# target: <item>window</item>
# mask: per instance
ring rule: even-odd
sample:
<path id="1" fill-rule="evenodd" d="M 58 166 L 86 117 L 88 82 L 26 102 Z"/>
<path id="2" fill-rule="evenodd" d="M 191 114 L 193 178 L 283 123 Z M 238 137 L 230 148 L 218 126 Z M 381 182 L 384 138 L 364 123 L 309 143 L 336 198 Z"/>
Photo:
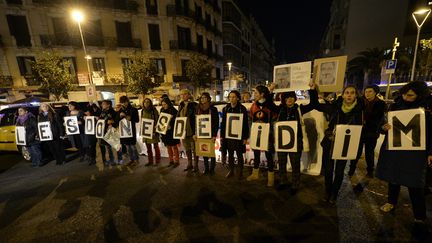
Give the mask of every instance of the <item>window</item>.
<path id="1" fill-rule="evenodd" d="M 132 60 L 129 58 L 121 58 L 122 66 L 123 73 L 124 77 L 124 81 L 126 82 L 128 81 L 127 72 L 127 68 L 132 64 Z"/>
<path id="2" fill-rule="evenodd" d="M 62 59 L 69 61 L 70 64 L 69 69 L 69 73 L 73 76 L 77 76 L 77 70 L 76 57 L 65 57 Z"/>
<path id="3" fill-rule="evenodd" d="M 207 27 L 210 27 L 211 25 L 211 19 L 210 14 L 206 13 L 205 14 L 205 23 Z"/>
<path id="4" fill-rule="evenodd" d="M 7 4 L 13 4 L 22 5 L 22 0 L 6 0 Z"/>
<path id="5" fill-rule="evenodd" d="M 340 49 L 341 47 L 341 38 L 340 34 L 335 34 L 333 40 L 333 49 Z"/>
<path id="6" fill-rule="evenodd" d="M 99 20 L 95 20 L 97 21 L 86 21 L 86 28 L 83 28 L 86 45 L 95 46 L 102 46 L 103 44 L 103 37 L 101 25 L 101 21 Z"/>
<path id="7" fill-rule="evenodd" d="M 66 19 L 64 18 L 54 17 L 56 18 L 52 18 L 53 28 L 56 44 L 61 45 L 65 45 L 69 44 L 70 37 L 69 36 L 66 28 L 64 27 L 67 26 Z"/>
<path id="8" fill-rule="evenodd" d="M 133 43 L 131 27 L 131 23 L 129 22 L 123 22 L 115 21 L 116 26 L 117 40 L 117 45 L 120 47 L 133 47 Z"/>
<path id="9" fill-rule="evenodd" d="M 152 63 L 154 63 L 156 66 L 158 71 L 158 75 L 161 76 L 165 75 L 166 73 L 165 59 L 150 59 Z"/>
<path id="10" fill-rule="evenodd" d="M 7 126 L 14 125 L 15 123 L 15 119 L 17 116 L 17 109 L 6 109 L 0 113 L 0 126 Z"/>
<path id="11" fill-rule="evenodd" d="M 203 37 L 202 35 L 197 34 L 197 43 L 198 51 L 201 52 L 204 50 Z"/>
<path id="12" fill-rule="evenodd" d="M 151 50 L 161 50 L 161 43 L 159 29 L 159 25 L 157 24 L 148 24 L 149 37 L 150 41 L 150 46 Z"/>
<path id="13" fill-rule="evenodd" d="M 14 15 L 6 15 L 9 29 L 11 35 L 15 37 L 17 47 L 28 47 L 32 46 L 31 44 L 31 40 L 29 31 L 27 23 L 26 16 Z"/>
<path id="14" fill-rule="evenodd" d="M 212 56 L 213 52 L 213 50 L 212 41 L 207 39 L 207 54 L 208 56 Z"/>
<path id="15" fill-rule="evenodd" d="M 176 9 L 177 13 L 182 13 L 186 15 L 188 15 L 189 10 L 189 6 L 188 1 L 190 0 L 177 0 L 175 1 L 176 5 Z"/>
<path id="16" fill-rule="evenodd" d="M 198 5 L 195 3 L 195 17 L 197 21 L 202 20 L 202 7 Z"/>
<path id="17" fill-rule="evenodd" d="M 105 69 L 105 65 L 104 58 L 92 58 L 93 70 L 94 71 L 99 71 L 103 72 L 107 71 Z"/>
<path id="18" fill-rule="evenodd" d="M 219 48 L 217 44 L 215 44 L 215 54 L 218 55 L 219 53 Z"/>
<path id="19" fill-rule="evenodd" d="M 182 76 L 186 76 L 186 68 L 189 61 L 190 60 L 184 59 L 182 59 L 181 62 L 181 66 Z"/>
<path id="20" fill-rule="evenodd" d="M 190 49 L 191 47 L 191 38 L 190 29 L 188 28 L 178 27 L 178 42 L 179 49 Z"/>
<path id="21" fill-rule="evenodd" d="M 150 15 L 158 15 L 157 1 L 155 0 L 146 0 L 146 4 L 147 14 Z"/>
<path id="22" fill-rule="evenodd" d="M 219 67 L 216 67 L 216 79 L 219 80 L 221 79 L 221 74 L 220 76 L 221 71 Z"/>
<path id="23" fill-rule="evenodd" d="M 19 67 L 20 73 L 23 76 L 29 76 L 33 74 L 32 71 L 31 66 L 34 61 L 35 63 L 35 58 L 31 56 L 19 56 L 21 57 L 17 57 L 17 62 Z"/>

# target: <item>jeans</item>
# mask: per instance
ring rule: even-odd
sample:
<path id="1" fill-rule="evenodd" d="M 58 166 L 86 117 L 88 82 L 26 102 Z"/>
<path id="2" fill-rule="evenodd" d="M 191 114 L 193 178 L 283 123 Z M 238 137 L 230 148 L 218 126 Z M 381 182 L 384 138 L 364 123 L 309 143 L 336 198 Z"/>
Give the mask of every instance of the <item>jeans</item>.
<path id="1" fill-rule="evenodd" d="M 39 166 L 41 162 L 42 158 L 42 153 L 41 148 L 39 143 L 35 144 L 29 146 L 26 146 L 27 149 L 30 154 L 31 158 L 32 165 L 35 166 Z"/>
<path id="2" fill-rule="evenodd" d="M 327 196 L 332 197 L 335 199 L 337 198 L 338 194 L 342 184 L 344 176 L 344 172 L 347 162 L 347 160 L 335 160 L 331 159 L 327 161 L 325 169 L 325 185 Z"/>
<path id="3" fill-rule="evenodd" d="M 299 188 L 300 182 L 300 177 L 301 173 L 300 170 L 300 166 L 301 152 L 278 152 L 277 155 L 278 155 L 279 169 L 279 173 L 281 181 L 281 184 L 284 184 L 287 180 L 287 165 L 288 155 L 290 160 L 292 171 L 292 188 L 297 189 Z"/>
<path id="4" fill-rule="evenodd" d="M 274 168 L 273 153 L 269 151 L 265 151 L 265 155 L 267 160 L 268 171 L 272 173 Z M 261 151 L 259 150 L 253 150 L 254 156 L 254 169 L 258 169 L 261 161 L 260 160 Z"/>
<path id="5" fill-rule="evenodd" d="M 127 151 L 129 155 L 130 160 L 138 161 L 139 157 L 138 152 L 136 146 L 137 145 L 130 145 L 126 144 Z"/>

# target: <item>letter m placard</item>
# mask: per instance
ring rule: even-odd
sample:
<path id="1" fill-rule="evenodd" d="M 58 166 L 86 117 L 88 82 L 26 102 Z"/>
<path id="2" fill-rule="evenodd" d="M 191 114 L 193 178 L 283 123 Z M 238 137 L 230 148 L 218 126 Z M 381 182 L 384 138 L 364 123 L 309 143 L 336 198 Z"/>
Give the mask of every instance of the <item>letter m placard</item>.
<path id="1" fill-rule="evenodd" d="M 413 109 L 397 111 L 392 111 L 388 113 L 388 121 L 392 126 L 388 133 L 388 150 L 426 150 L 426 133 L 425 114 L 424 109 L 420 108 L 418 109 Z"/>

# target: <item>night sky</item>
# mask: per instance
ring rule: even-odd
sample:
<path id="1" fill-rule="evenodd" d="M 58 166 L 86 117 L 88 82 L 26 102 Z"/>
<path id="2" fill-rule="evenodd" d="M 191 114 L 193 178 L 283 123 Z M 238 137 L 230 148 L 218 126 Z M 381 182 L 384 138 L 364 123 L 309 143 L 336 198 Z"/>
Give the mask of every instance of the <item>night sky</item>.
<path id="1" fill-rule="evenodd" d="M 332 0 L 313 0 L 309 1 L 281 0 L 237 0 L 243 9 L 250 12 L 254 17 L 269 40 L 274 37 L 276 50 L 277 63 L 290 63 L 310 60 L 318 54 L 319 46 L 330 17 L 330 8 Z"/>

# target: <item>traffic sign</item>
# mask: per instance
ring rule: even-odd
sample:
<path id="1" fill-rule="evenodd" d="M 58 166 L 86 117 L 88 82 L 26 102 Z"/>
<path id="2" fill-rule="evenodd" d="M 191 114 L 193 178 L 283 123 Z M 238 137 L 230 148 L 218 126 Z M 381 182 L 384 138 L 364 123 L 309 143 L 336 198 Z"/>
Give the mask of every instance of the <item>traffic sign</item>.
<path id="1" fill-rule="evenodd" d="M 385 68 L 386 74 L 390 74 L 394 73 L 396 68 L 397 62 L 396 58 L 391 60 L 387 60 L 386 63 Z"/>

